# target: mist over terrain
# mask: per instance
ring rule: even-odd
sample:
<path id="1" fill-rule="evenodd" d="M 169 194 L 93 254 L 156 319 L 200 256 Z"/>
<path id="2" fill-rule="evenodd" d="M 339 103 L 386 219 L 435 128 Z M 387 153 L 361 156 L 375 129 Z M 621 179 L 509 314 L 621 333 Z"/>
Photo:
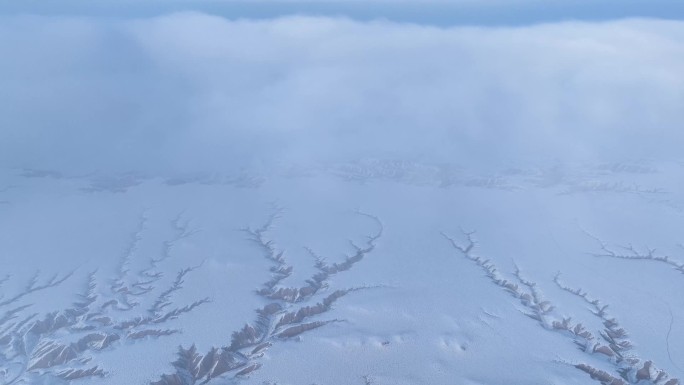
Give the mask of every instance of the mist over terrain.
<path id="1" fill-rule="evenodd" d="M 27 1 L 0 3 L 0 385 L 222 385 L 682 385 L 684 374 L 684 156 L 684 5 L 674 1 L 503 0 L 409 1 L 145 1 Z"/>
<path id="2" fill-rule="evenodd" d="M 225 169 L 278 162 L 294 163 L 373 156 L 462 163 L 472 167 L 512 164 L 651 158 L 668 159 L 678 156 L 681 134 L 683 86 L 680 74 L 684 63 L 684 25 L 679 21 L 627 20 L 596 23 L 568 22 L 508 28 L 464 27 L 443 28 L 379 21 L 365 23 L 343 18 L 284 17 L 272 20 L 231 20 L 199 13 L 183 13 L 143 19 L 117 19 L 21 16 L 7 17 L 0 25 L 0 54 L 6 58 L 0 65 L 3 88 L 0 98 L 0 158 L 4 164 L 21 167 L 55 167 L 80 172 L 107 170 L 164 173 Z"/>

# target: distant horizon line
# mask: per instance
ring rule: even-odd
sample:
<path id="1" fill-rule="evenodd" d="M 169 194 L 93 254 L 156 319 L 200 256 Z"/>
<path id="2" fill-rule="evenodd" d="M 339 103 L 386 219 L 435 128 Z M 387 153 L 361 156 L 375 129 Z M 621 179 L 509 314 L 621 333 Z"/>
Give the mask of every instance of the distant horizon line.
<path id="1" fill-rule="evenodd" d="M 234 19 L 248 19 L 261 20 L 292 16 L 327 17 L 344 17 L 359 21 L 386 20 L 392 22 L 439 26 L 517 26 L 574 21 L 596 22 L 635 18 L 674 20 L 684 20 L 684 2 L 669 0 L 653 0 L 648 2 L 633 0 L 612 0 L 595 3 L 584 0 L 554 1 L 525 0 L 504 2 L 490 1 L 479 3 L 472 1 L 455 2 L 433 1 L 425 3 L 414 1 L 391 2 L 382 0 L 374 1 L 288 1 L 260 0 L 254 1 L 232 0 L 153 0 L 140 2 L 132 0 L 87 2 L 79 0 L 62 0 L 46 2 L 42 0 L 23 0 L 19 2 L 2 0 L 0 4 L 0 17 L 25 15 L 87 17 L 132 18 L 160 16 L 171 13 L 194 11 Z"/>

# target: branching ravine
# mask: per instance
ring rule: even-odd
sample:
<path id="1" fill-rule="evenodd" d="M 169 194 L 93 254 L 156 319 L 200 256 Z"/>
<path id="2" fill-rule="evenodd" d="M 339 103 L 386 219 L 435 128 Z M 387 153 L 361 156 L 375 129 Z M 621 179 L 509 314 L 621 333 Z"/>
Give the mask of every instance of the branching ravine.
<path id="1" fill-rule="evenodd" d="M 554 282 L 560 289 L 580 298 L 591 307 L 592 314 L 600 319 L 605 328 L 599 333 L 603 341 L 608 344 L 607 347 L 595 345 L 594 350 L 600 349 L 603 354 L 614 358 L 618 364 L 624 360 L 630 361 L 635 359 L 625 354 L 633 348 L 632 342 L 627 339 L 628 335 L 625 329 L 621 327 L 617 319 L 609 315 L 607 310 L 609 306 L 602 304 L 600 300 L 590 298 L 588 293 L 579 288 L 572 288 L 562 283 L 560 279 L 560 272 L 554 278 Z"/>
<path id="2" fill-rule="evenodd" d="M 180 307 L 174 305 L 171 298 L 173 293 L 183 288 L 183 278 L 195 268 L 182 269 L 170 288 L 156 287 L 155 283 L 161 278 L 161 273 L 151 279 L 143 274 L 130 275 L 130 263 L 142 239 L 146 220 L 143 215 L 122 257 L 115 279 L 108 285 L 99 285 L 95 271 L 89 273 L 82 292 L 77 295 L 77 299 L 69 308 L 45 314 L 27 313 L 33 305 L 24 301 L 31 294 L 44 290 L 55 289 L 74 274 L 54 276 L 41 283 L 37 273 L 22 291 L 1 302 L 0 309 L 5 308 L 4 313 L 0 313 L 0 369 L 0 385 L 34 383 L 40 378 L 49 378 L 55 383 L 66 383 L 72 380 L 106 376 L 106 368 L 92 362 L 95 355 L 106 349 L 115 349 L 125 344 L 167 336 L 181 331 L 165 327 L 166 322 L 187 314 L 210 299 L 204 298 Z M 158 292 L 157 299 L 146 315 L 135 314 L 132 310 L 140 304 L 132 298 L 151 296 Z M 0 278 L 0 285 L 11 278 Z"/>
<path id="3" fill-rule="evenodd" d="M 352 244 L 353 252 L 345 257 L 343 261 L 338 263 L 330 263 L 310 250 L 315 257 L 316 272 L 306 280 L 304 286 L 283 286 L 284 280 L 292 275 L 294 267 L 287 262 L 284 251 L 277 248 L 275 242 L 267 236 L 280 215 L 280 210 L 269 217 L 264 225 L 255 229 L 248 228 L 243 230 L 271 265 L 269 269 L 271 276 L 256 290 L 256 294 L 269 303 L 256 310 L 257 316 L 255 320 L 232 334 L 231 342 L 219 348 L 213 348 L 205 354 L 199 353 L 194 345 L 187 348 L 179 347 L 178 358 L 173 364 L 174 373 L 162 375 L 160 380 L 153 382 L 152 385 L 184 385 L 205 384 L 218 377 L 236 380 L 260 368 L 261 364 L 259 360 L 273 344 L 297 337 L 307 332 L 340 320 L 334 319 L 317 318 L 331 310 L 336 301 L 348 294 L 364 287 L 338 289 L 332 290 L 329 286 L 330 279 L 335 275 L 352 269 L 375 249 L 377 240 L 382 236 L 383 228 L 381 221 L 376 217 L 369 214 L 358 212 L 358 214 L 374 221 L 378 228 L 377 232 L 367 236 L 363 245 Z"/>
<path id="4" fill-rule="evenodd" d="M 680 273 L 684 274 L 684 263 L 674 259 L 665 254 L 658 254 L 656 249 L 652 248 L 646 248 L 640 251 L 631 245 L 623 246 L 619 246 L 619 250 L 610 248 L 600 239 L 589 234 L 594 239 L 600 244 L 601 253 L 593 253 L 594 256 L 599 257 L 606 257 L 629 260 L 641 260 L 652 261 L 667 264 Z"/>
<path id="5" fill-rule="evenodd" d="M 627 260 L 656 262 L 670 266 L 674 270 L 684 275 L 684 263 L 666 254 L 659 254 L 655 248 L 646 247 L 641 250 L 637 250 L 632 244 L 609 247 L 603 240 L 584 230 L 585 234 L 595 240 L 599 245 L 601 251 L 597 253 L 592 254 L 597 257 L 603 257 Z M 681 370 L 681 368 L 672 358 L 670 347 L 670 337 L 674 321 L 674 317 L 669 304 L 667 303 L 670 320 L 666 337 L 666 345 L 668 358 L 674 367 Z M 676 244 L 679 248 L 684 249 L 684 245 Z"/>
<path id="6" fill-rule="evenodd" d="M 28 282 L 23 291 L 3 301 L 4 295 L 0 294 L 0 308 L 17 303 L 24 297 L 34 293 L 59 286 L 61 284 L 73 275 L 73 271 L 61 276 L 56 274 L 52 276 L 47 280 L 42 283 L 39 283 L 40 279 L 40 271 L 37 271 Z M 8 280 L 11 276 L 8 275 L 3 278 L 2 283 Z"/>
<path id="7" fill-rule="evenodd" d="M 584 363 L 571 363 L 571 365 L 587 374 L 594 380 L 604 385 L 629 385 L 633 384 L 676 385 L 681 384 L 678 379 L 670 377 L 665 371 L 657 369 L 651 360 L 643 360 L 634 354 L 630 354 L 633 348 L 631 341 L 627 340 L 628 334 L 616 318 L 609 316 L 607 311 L 608 305 L 602 304 L 600 300 L 591 298 L 587 292 L 567 286 L 561 282 L 559 273 L 553 280 L 559 288 L 580 298 L 591 307 L 592 314 L 601 320 L 605 329 L 598 332 L 599 339 L 580 322 L 573 322 L 572 318 L 558 316 L 553 305 L 543 298 L 535 283 L 524 278 L 517 266 L 514 271 L 517 283 L 503 278 L 494 263 L 474 254 L 476 243 L 473 232 L 463 232 L 464 241 L 459 242 L 445 234 L 442 234 L 459 253 L 482 269 L 491 282 L 500 287 L 519 300 L 524 309 L 523 313 L 538 322 L 544 329 L 561 333 L 571 338 L 582 352 L 600 357 L 614 368 L 613 374 Z"/>
<path id="8" fill-rule="evenodd" d="M 668 311 L 670 318 L 668 329 L 666 336 L 666 346 L 667 350 L 668 358 L 673 366 L 681 371 L 684 371 L 673 359 L 672 357 L 670 345 L 670 338 L 674 322 L 674 316 L 671 308 L 668 303 Z"/>

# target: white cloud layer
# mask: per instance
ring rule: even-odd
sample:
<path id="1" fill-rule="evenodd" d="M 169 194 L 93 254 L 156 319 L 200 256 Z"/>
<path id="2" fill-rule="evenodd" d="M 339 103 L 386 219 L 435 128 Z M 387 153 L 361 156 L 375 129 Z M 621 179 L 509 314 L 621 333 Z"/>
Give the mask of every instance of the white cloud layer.
<path id="1" fill-rule="evenodd" d="M 563 23 L 511 28 L 442 28 L 385 22 L 357 22 L 345 19 L 292 17 L 260 21 L 230 20 L 198 13 L 183 13 L 154 18 L 122 19 L 9 16 L 0 22 L 0 164 L 78 170 L 134 170 L 163 173 L 223 169 L 266 162 L 301 162 L 369 156 L 394 157 L 500 166 L 509 162 L 679 157 L 684 136 L 684 23 L 675 21 L 631 20 L 597 23 Z"/>

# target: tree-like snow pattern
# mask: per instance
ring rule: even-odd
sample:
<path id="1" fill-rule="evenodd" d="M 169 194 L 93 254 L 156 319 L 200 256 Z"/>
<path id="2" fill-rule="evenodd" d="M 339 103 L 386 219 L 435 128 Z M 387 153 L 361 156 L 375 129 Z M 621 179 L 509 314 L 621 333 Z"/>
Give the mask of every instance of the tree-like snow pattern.
<path id="1" fill-rule="evenodd" d="M 174 292 L 183 289 L 183 278 L 195 268 L 191 267 L 180 271 L 171 287 L 165 289 L 155 286 L 164 274 L 155 268 L 169 256 L 174 243 L 192 234 L 179 216 L 173 223 L 176 235 L 164 244 L 162 256 L 149 259 L 149 267 L 136 274 L 130 273 L 129 264 L 137 249 L 145 229 L 146 219 L 143 215 L 124 253 L 116 276 L 108 286 L 97 283 L 96 272 L 91 272 L 82 293 L 78 294 L 78 300 L 66 309 L 45 314 L 35 313 L 20 317 L 33 304 L 24 302 L 34 293 L 55 288 L 71 277 L 72 273 L 61 276 L 54 276 L 41 282 L 39 273 L 35 274 L 22 291 L 8 297 L 0 296 L 0 351 L 0 384 L 34 383 L 39 378 L 50 378 L 51 383 L 69 382 L 76 379 L 99 377 L 107 375 L 106 369 L 92 362 L 92 356 L 103 350 L 116 348 L 125 343 L 132 343 L 145 339 L 152 339 L 180 332 L 176 329 L 165 328 L 164 324 L 209 301 L 207 297 L 180 307 L 172 306 L 171 297 Z M 156 295 L 156 299 L 143 317 L 130 315 L 142 303 L 136 299 Z M 0 286 L 9 280 L 11 276 L 5 276 L 0 281 Z"/>
<path id="2" fill-rule="evenodd" d="M 165 374 L 151 385 L 183 385 L 204 384 L 218 377 L 227 377 L 240 378 L 258 369 L 261 365 L 258 361 L 274 343 L 296 337 L 306 332 L 336 321 L 335 319 L 321 320 L 313 318 L 329 311 L 337 300 L 349 293 L 363 287 L 332 290 L 316 302 L 315 298 L 324 291 L 329 290 L 329 281 L 332 276 L 351 269 L 373 251 L 377 240 L 382 236 L 383 226 L 379 219 L 371 215 L 359 212 L 357 213 L 374 221 L 378 228 L 377 232 L 366 237 L 364 245 L 351 244 L 354 251 L 339 263 L 328 263 L 321 257 L 310 251 L 315 258 L 316 272 L 300 287 L 283 286 L 281 282 L 292 274 L 294 267 L 288 264 L 284 256 L 285 252 L 277 248 L 273 240 L 269 240 L 267 236 L 279 214 L 272 215 L 262 227 L 255 229 L 248 228 L 243 230 L 271 263 L 270 272 L 272 276 L 255 291 L 257 295 L 268 301 L 268 304 L 256 310 L 257 315 L 256 320 L 233 333 L 230 343 L 219 348 L 213 348 L 205 354 L 198 353 L 194 345 L 187 348 L 179 347 L 177 360 L 172 363 L 175 373 Z"/>
<path id="3" fill-rule="evenodd" d="M 603 385 L 628 385 L 632 384 L 679 385 L 681 381 L 671 377 L 664 371 L 656 368 L 652 360 L 643 360 L 634 353 L 632 343 L 628 338 L 628 334 L 616 318 L 610 316 L 607 311 L 608 305 L 602 304 L 600 300 L 591 298 L 583 289 L 567 287 L 560 279 L 560 273 L 555 276 L 554 281 L 559 288 L 572 294 L 586 302 L 591 308 L 592 314 L 600 319 L 604 328 L 598 332 L 598 336 L 587 329 L 582 322 L 573 321 L 570 317 L 560 317 L 555 314 L 555 306 L 549 301 L 544 299 L 535 282 L 530 281 L 523 277 L 521 271 L 516 267 L 514 273 L 516 281 L 505 279 L 499 272 L 497 267 L 491 260 L 475 255 L 476 244 L 473 233 L 464 233 L 464 241 L 460 243 L 448 235 L 442 234 L 460 254 L 481 268 L 492 283 L 500 287 L 516 298 L 525 309 L 524 314 L 538 322 L 544 329 L 559 332 L 571 339 L 582 352 L 602 358 L 613 366 L 615 373 L 610 373 L 586 363 L 569 363 Z"/>

